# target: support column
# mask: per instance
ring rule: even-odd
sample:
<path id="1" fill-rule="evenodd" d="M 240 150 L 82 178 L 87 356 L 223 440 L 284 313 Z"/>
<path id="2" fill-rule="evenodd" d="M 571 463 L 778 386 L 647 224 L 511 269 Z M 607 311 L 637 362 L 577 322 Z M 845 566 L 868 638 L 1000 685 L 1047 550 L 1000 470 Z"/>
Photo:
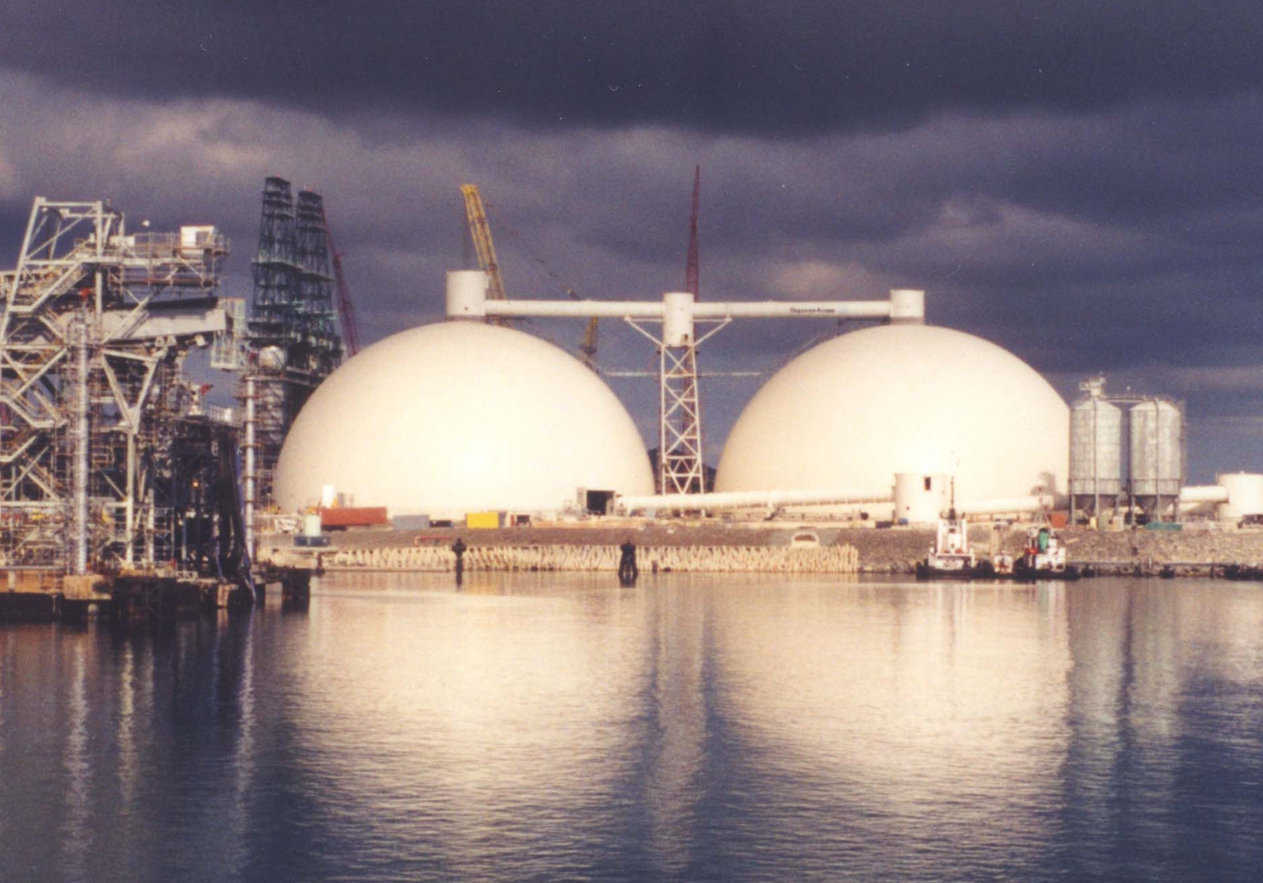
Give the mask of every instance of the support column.
<path id="1" fill-rule="evenodd" d="M 88 467 L 89 463 L 88 398 L 88 330 L 86 318 L 81 316 L 74 325 L 75 373 L 74 415 L 71 434 L 73 454 L 72 489 L 72 541 L 71 570 L 73 574 L 80 575 L 87 573 L 88 541 Z"/>
<path id="2" fill-rule="evenodd" d="M 692 308 L 694 298 L 691 292 L 672 292 L 664 295 L 663 325 L 663 339 L 660 352 L 659 486 L 662 494 L 684 494 L 699 493 L 704 490 L 703 474 L 701 418 L 696 367 L 696 352 Z"/>
<path id="3" fill-rule="evenodd" d="M 252 563 L 255 559 L 254 534 L 254 518 L 256 487 L 255 440 L 256 407 L 255 396 L 255 379 L 253 373 L 247 373 L 245 377 L 245 414 L 244 429 L 245 433 L 244 452 L 244 539 L 247 555 Z"/>

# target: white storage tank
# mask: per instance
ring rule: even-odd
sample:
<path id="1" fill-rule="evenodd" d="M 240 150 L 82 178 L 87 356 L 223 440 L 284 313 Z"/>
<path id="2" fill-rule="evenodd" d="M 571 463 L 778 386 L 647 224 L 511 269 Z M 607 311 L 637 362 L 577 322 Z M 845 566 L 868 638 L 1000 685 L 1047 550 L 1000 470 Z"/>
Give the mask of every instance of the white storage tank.
<path id="1" fill-rule="evenodd" d="M 417 327 L 377 342 L 342 365 L 315 390 L 296 419 L 284 443 L 276 468 L 275 498 L 282 511 L 293 511 L 317 504 L 328 486 L 359 506 L 386 506 L 391 517 L 420 514 L 457 519 L 482 511 L 553 512 L 573 505 L 579 487 L 608 489 L 626 495 L 645 495 L 654 489 L 645 443 L 630 416 L 599 376 L 554 345 L 515 329 L 462 320 Z"/>
<path id="2" fill-rule="evenodd" d="M 899 473 L 894 476 L 893 498 L 894 502 L 893 514 L 896 521 L 911 524 L 932 524 L 951 507 L 951 478 L 945 474 Z"/>
<path id="3" fill-rule="evenodd" d="M 1039 491 L 1067 490 L 1068 406 L 1045 379 L 1009 351 L 975 336 L 942 327 L 907 324 L 868 327 L 833 338 L 799 355 L 769 379 L 743 411 L 725 443 L 716 478 L 716 491 L 845 489 L 876 495 L 890 492 L 893 474 L 955 475 L 958 500 L 1020 497 Z"/>
<path id="4" fill-rule="evenodd" d="M 1130 491 L 1136 497 L 1178 496 L 1183 483 L 1183 415 L 1178 405 L 1167 399 L 1154 397 L 1133 405 L 1129 411 Z"/>
<path id="5" fill-rule="evenodd" d="M 1256 519 L 1263 516 L 1263 474 L 1236 472 L 1216 475 L 1216 483 L 1228 491 L 1228 501 L 1220 504 L 1217 510 L 1218 519 L 1237 522 L 1247 518 Z"/>

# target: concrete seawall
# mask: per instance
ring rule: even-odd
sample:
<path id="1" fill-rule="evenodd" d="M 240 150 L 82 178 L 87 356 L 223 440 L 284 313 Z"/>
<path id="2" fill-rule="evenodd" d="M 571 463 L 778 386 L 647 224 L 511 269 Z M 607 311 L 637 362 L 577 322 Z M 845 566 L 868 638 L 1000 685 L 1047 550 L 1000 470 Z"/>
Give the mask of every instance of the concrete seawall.
<path id="1" fill-rule="evenodd" d="M 681 545 L 638 547 L 637 562 L 641 572 L 759 572 L 782 573 L 856 573 L 859 565 L 856 549 L 849 545 L 792 548 L 785 546 L 704 546 Z M 463 556 L 465 570 L 473 571 L 616 571 L 621 553 L 615 545 L 567 545 L 545 544 L 519 545 L 470 545 Z M 335 548 L 321 555 L 324 570 L 366 570 L 447 571 L 454 569 L 456 556 L 449 548 L 437 545 Z"/>
<path id="2" fill-rule="evenodd" d="M 319 551 L 326 569 L 450 570 L 455 560 L 449 548 L 458 536 L 467 544 L 466 569 L 523 570 L 616 570 L 619 545 L 628 540 L 636 545 L 641 572 L 650 572 L 656 562 L 660 569 L 707 571 L 912 573 L 916 562 L 926 556 L 935 532 L 927 528 L 844 528 L 830 525 L 736 524 L 705 520 L 670 522 L 594 521 L 569 524 L 482 530 L 446 528 L 421 531 L 355 530 L 330 534 L 331 545 Z M 1136 530 L 1101 532 L 1080 528 L 1061 530 L 1071 564 L 1090 564 L 1102 573 L 1154 573 L 1166 566 L 1182 567 L 1191 572 L 1209 572 L 1212 565 L 1263 566 L 1263 529 L 1221 529 L 1187 524 L 1179 531 Z M 973 525 L 970 530 L 971 541 L 980 555 L 1002 550 L 1019 554 L 1025 543 L 1025 526 L 995 529 L 989 525 Z M 293 537 L 279 536 L 263 539 L 263 553 L 292 545 Z M 819 547 L 789 548 L 795 538 L 801 539 L 818 540 Z"/>

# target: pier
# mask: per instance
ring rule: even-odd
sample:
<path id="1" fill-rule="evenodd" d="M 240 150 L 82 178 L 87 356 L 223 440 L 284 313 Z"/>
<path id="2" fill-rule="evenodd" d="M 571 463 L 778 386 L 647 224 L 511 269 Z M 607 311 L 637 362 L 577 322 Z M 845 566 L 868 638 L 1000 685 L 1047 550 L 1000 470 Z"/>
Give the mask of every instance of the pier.
<path id="1" fill-rule="evenodd" d="M 184 619 L 222 610 L 245 611 L 265 601 L 269 585 L 278 587 L 285 608 L 303 611 L 309 605 L 312 568 L 270 565 L 258 569 L 250 585 L 176 570 L 129 571 L 112 574 L 63 575 L 46 571 L 4 570 L 0 602 L 0 622 L 80 621 L 94 617 L 123 624 Z"/>

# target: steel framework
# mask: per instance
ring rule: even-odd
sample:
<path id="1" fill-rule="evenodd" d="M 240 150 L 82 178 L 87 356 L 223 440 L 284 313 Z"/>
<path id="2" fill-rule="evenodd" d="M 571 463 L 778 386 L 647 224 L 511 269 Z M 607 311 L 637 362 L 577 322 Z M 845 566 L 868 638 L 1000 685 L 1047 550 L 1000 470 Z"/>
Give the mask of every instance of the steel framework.
<path id="1" fill-rule="evenodd" d="M 217 298 L 219 272 L 229 244 L 213 226 L 185 226 L 175 233 L 127 232 L 124 215 L 105 202 L 61 202 L 35 198 L 15 269 L 0 274 L 0 566 L 83 573 L 90 568 L 152 565 L 177 559 L 176 538 L 188 513 L 176 504 L 181 477 L 170 458 L 173 422 L 201 412 L 201 389 L 185 376 L 181 367 L 189 351 L 228 331 L 229 322 Z"/>
<path id="2" fill-rule="evenodd" d="M 446 307 L 448 319 L 490 320 L 496 318 L 558 317 L 620 317 L 657 346 L 660 361 L 659 488 L 664 495 L 680 495 L 680 509 L 688 508 L 688 496 L 704 491 L 701 451 L 701 411 L 697 384 L 696 351 L 704 342 L 736 318 L 855 318 L 886 319 L 894 323 L 922 323 L 924 319 L 924 291 L 908 289 L 891 290 L 889 301 L 723 302 L 698 302 L 692 292 L 665 292 L 661 301 L 590 301 L 499 300 L 491 298 L 484 271 L 451 271 L 447 277 Z M 698 322 L 713 323 L 713 327 L 699 336 L 694 335 Z M 660 337 L 641 323 L 661 323 Z"/>
<path id="3" fill-rule="evenodd" d="M 660 406 L 658 474 L 655 478 L 660 494 L 694 494 L 704 492 L 701 410 L 696 362 L 697 346 L 691 342 L 685 345 L 673 346 L 658 342 L 660 360 L 659 375 Z"/>
<path id="4" fill-rule="evenodd" d="M 247 415 L 246 522 L 252 521 L 254 506 L 271 503 L 276 463 L 288 429 L 315 387 L 339 365 L 344 351 L 337 324 L 328 232 L 321 195 L 301 190 L 294 201 L 289 182 L 277 177 L 268 177 L 263 191 L 258 253 L 253 262 L 254 289 L 249 320 L 249 346 L 248 365 L 241 392 Z"/>

